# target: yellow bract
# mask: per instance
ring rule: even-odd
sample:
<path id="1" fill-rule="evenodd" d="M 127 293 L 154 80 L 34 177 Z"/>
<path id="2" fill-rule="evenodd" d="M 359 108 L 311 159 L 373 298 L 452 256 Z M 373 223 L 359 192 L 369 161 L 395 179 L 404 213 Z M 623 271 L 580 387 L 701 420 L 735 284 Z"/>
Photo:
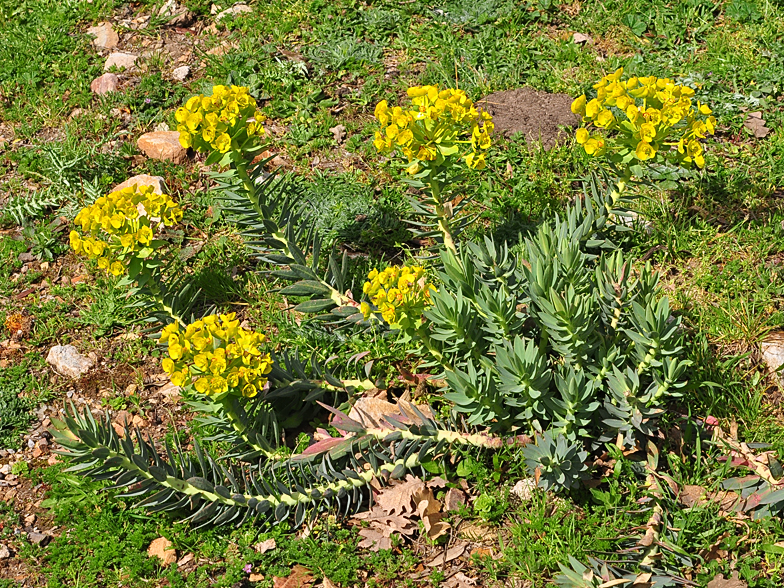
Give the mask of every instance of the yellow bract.
<path id="1" fill-rule="evenodd" d="M 225 154 L 231 147 L 232 141 L 243 129 L 248 137 L 263 135 L 265 131 L 261 123 L 267 118 L 256 108 L 256 103 L 246 87 L 214 85 L 211 96 L 200 95 L 191 97 L 184 106 L 177 110 L 175 117 L 178 123 L 177 129 L 180 133 L 180 144 L 186 148 L 191 147 L 202 152 L 217 151 Z"/>
<path id="2" fill-rule="evenodd" d="M 463 90 L 455 89 L 439 90 L 438 86 L 420 86 L 407 89 L 413 108 L 405 110 L 397 106 L 390 108 L 386 100 L 377 103 L 374 113 L 383 130 L 375 132 L 374 145 L 379 152 L 400 151 L 409 160 L 408 172 L 415 175 L 422 167 L 414 164 L 432 162 L 437 165 L 444 163 L 449 158 L 463 159 L 472 169 L 482 169 L 485 165 L 485 153 L 491 145 L 491 134 L 494 128 L 490 115 L 485 112 L 479 112 Z"/>
<path id="3" fill-rule="evenodd" d="M 368 280 L 363 286 L 363 291 L 377 310 L 374 311 L 369 303 L 362 303 L 361 311 L 366 319 L 375 313 L 379 313 L 385 321 L 394 329 L 407 329 L 414 326 L 415 321 L 420 320 L 423 312 L 431 303 L 430 294 L 437 289 L 426 280 L 424 267 L 418 266 L 406 266 L 398 267 L 392 266 L 380 272 L 374 268 L 368 275 Z"/>
<path id="4" fill-rule="evenodd" d="M 183 210 L 167 195 L 157 194 L 151 186 L 139 186 L 135 184 L 98 198 L 93 205 L 84 208 L 77 215 L 74 222 L 81 230 L 81 234 L 75 230 L 70 231 L 70 244 L 76 253 L 98 260 L 98 267 L 118 276 L 124 272 L 124 265 L 121 261 L 128 254 L 134 253 L 151 244 L 156 230 L 161 226 L 173 226 L 183 217 Z"/>
<path id="5" fill-rule="evenodd" d="M 173 384 L 179 386 L 192 385 L 197 392 L 207 395 L 218 396 L 231 392 L 247 397 L 253 397 L 263 388 L 274 363 L 269 354 L 263 354 L 259 348 L 267 339 L 263 334 L 241 328 L 234 313 L 208 316 L 189 325 L 183 329 L 176 323 L 166 326 L 161 333 L 161 342 L 167 344 L 169 357 L 162 360 L 163 370 L 170 375 Z"/>
<path id="6" fill-rule="evenodd" d="M 585 127 L 577 130 L 577 140 L 590 155 L 600 155 L 607 151 L 625 154 L 640 161 L 645 161 L 655 158 L 658 153 L 674 156 L 679 164 L 704 166 L 701 146 L 698 153 L 693 146 L 697 141 L 715 132 L 716 121 L 707 105 L 693 99 L 695 91 L 690 87 L 676 84 L 670 79 L 653 77 L 633 77 L 622 81 L 623 67 L 594 84 L 598 96 L 589 101 L 584 94 L 573 101 L 571 108 L 586 123 L 604 131 L 592 136 Z M 605 139 L 610 142 L 605 149 Z"/>

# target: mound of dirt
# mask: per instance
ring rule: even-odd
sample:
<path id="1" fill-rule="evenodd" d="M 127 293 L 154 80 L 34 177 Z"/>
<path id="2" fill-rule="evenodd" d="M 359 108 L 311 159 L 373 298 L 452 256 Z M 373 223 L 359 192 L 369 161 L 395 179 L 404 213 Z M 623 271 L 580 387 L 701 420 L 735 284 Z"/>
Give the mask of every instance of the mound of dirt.
<path id="1" fill-rule="evenodd" d="M 492 114 L 496 133 L 500 133 L 508 138 L 517 133 L 522 133 L 529 144 L 541 140 L 544 149 L 548 150 L 569 137 L 571 133 L 562 128 L 573 129 L 578 125 L 579 118 L 571 112 L 570 106 L 573 98 L 565 94 L 553 94 L 526 87 L 490 94 L 477 102 L 477 107 Z"/>

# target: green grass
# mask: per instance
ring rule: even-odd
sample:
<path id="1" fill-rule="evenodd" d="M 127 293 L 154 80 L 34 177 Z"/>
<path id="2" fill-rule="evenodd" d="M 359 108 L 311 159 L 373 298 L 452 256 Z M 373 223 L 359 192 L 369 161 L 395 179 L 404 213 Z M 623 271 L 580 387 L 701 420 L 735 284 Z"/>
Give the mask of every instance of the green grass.
<path id="1" fill-rule="evenodd" d="M 0 211 L 0 292 L 3 318 L 13 310 L 28 310 L 34 318 L 33 332 L 25 342 L 40 359 L 15 360 L 0 372 L 0 446 L 18 447 L 36 404 L 53 393 L 36 378 L 49 345 L 77 341 L 87 350 L 106 350 L 110 360 L 137 367 L 156 355 L 153 341 L 107 343 L 139 317 L 124 307 L 126 290 L 112 280 L 52 288 L 17 301 L 13 295 L 41 282 L 45 272 L 35 263 L 12 283 L 22 266 L 17 255 L 26 251 L 82 272 L 65 252 L 67 236 L 49 228 L 56 212 L 71 218 L 90 197 L 139 172 L 161 175 L 187 215 L 171 239 L 188 253 L 182 263 L 197 273 L 203 303 L 238 311 L 268 333 L 273 345 L 338 363 L 363 350 L 378 358 L 371 375 L 395 383 L 407 349 L 385 338 L 299 323 L 284 307 L 293 302 L 269 290 L 281 285 L 259 272 L 265 268 L 241 249 L 240 236 L 221 211 L 198 167 L 137 159 L 136 137 L 163 122 L 173 126 L 173 112 L 186 97 L 219 82 L 248 85 L 278 130 L 270 138 L 271 149 L 285 158 L 327 244 L 352 251 L 352 281 L 356 291 L 368 269 L 407 256 L 406 197 L 398 167 L 380 160 L 371 143 L 374 105 L 382 98 L 397 103 L 408 86 L 421 83 L 458 84 L 473 97 L 521 85 L 579 96 L 601 76 L 622 66 L 634 74 L 668 76 L 694 85 L 719 118 L 719 133 L 707 143 L 708 170 L 669 192 L 646 186 L 636 206 L 648 227 L 632 233 L 621 245 L 658 268 L 672 305 L 684 319 L 687 353 L 694 362 L 686 395 L 672 407 L 682 414 L 714 415 L 726 425 L 736 421 L 741 439 L 767 442 L 784 455 L 784 436 L 772 382 L 758 358 L 757 345 L 768 331 L 784 326 L 784 213 L 780 188 L 784 182 L 784 115 L 781 105 L 784 52 L 781 39 L 784 10 L 778 3 L 756 0 L 706 1 L 587 0 L 581 3 L 552 0 L 331 1 L 321 0 L 256 2 L 254 16 L 225 20 L 196 53 L 192 78 L 182 85 L 168 81 L 171 62 L 153 61 L 120 92 L 96 99 L 88 87 L 104 66 L 84 30 L 130 6 L 126 19 L 149 13 L 159 2 L 0 0 L 0 134 L 15 137 L 0 161 L 0 187 L 5 195 L 30 203 L 46 193 L 56 204 L 29 207 L 23 234 L 8 211 Z M 250 525 L 234 531 L 199 531 L 132 510 L 129 502 L 96 498 L 94 486 L 53 468 L 28 474 L 46 485 L 53 516 L 70 529 L 42 552 L 25 546 L 22 557 L 39 562 L 49 586 L 143 586 L 166 581 L 172 586 L 232 586 L 244 581 L 246 563 L 270 580 L 299 563 L 343 586 L 359 584 L 362 573 L 378 586 L 401 585 L 422 560 L 415 552 L 358 554 L 355 533 L 327 523 L 304 541 L 275 530 L 278 550 L 259 556 L 251 546 L 263 538 Z M 507 489 L 525 474 L 517 455 L 481 457 L 470 474 L 481 504 L 461 515 L 503 532 L 502 559 L 475 561 L 470 571 L 488 581 L 516 576 L 543 587 L 570 554 L 581 560 L 618 549 L 649 516 L 639 505 L 641 479 L 627 462 L 598 489 L 556 499 L 538 494 L 526 505 L 511 500 Z M 593 163 L 570 142 L 547 152 L 516 137 L 497 144 L 483 173 L 470 173 L 458 190 L 474 198 L 469 210 L 480 219 L 467 233 L 472 239 L 486 234 L 515 246 L 539 223 L 562 210 Z M 783 532 L 780 519 L 751 522 L 747 531 L 709 507 L 683 510 L 672 501 L 670 526 L 680 530 L 670 539 L 695 559 L 694 581 L 703 585 L 737 558 L 740 574 L 753 588 L 774 587 L 784 564 L 774 545 Z M 718 453 L 681 463 L 673 447 L 667 466 L 679 482 L 713 487 L 718 481 Z M 160 534 L 171 538 L 181 555 L 192 551 L 200 565 L 186 576 L 146 558 L 146 545 Z M 746 111 L 761 110 L 772 133 L 758 141 L 742 126 Z M 184 1 L 205 26 L 211 22 L 209 1 Z M 173 34 L 160 22 L 138 32 L 140 41 Z M 698 556 L 718 543 L 730 556 L 705 563 Z M 590 35 L 595 43 L 580 46 L 571 42 L 574 31 Z M 329 129 L 345 125 L 346 139 L 339 147 Z M 4 506 L 4 539 L 15 516 Z M 203 54 L 214 46 L 232 44 L 224 55 Z M 132 114 L 126 124 L 113 108 Z"/>

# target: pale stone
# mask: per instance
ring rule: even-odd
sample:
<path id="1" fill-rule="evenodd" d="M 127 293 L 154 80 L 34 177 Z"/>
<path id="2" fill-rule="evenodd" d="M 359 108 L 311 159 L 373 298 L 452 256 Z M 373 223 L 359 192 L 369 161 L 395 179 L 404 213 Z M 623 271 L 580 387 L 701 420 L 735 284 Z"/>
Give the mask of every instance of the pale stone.
<path id="1" fill-rule="evenodd" d="M 776 330 L 778 331 L 771 331 L 760 344 L 763 359 L 770 373 L 776 376 L 780 385 L 784 385 L 784 355 L 784 331 Z"/>
<path id="2" fill-rule="evenodd" d="M 245 4 L 238 4 L 230 8 L 222 11 L 217 14 L 215 18 L 216 22 L 218 22 L 224 18 L 230 16 L 236 16 L 243 13 L 248 13 L 253 12 L 253 9 L 249 6 Z"/>
<path id="3" fill-rule="evenodd" d="M 51 365 L 56 372 L 62 375 L 73 379 L 77 379 L 90 370 L 95 364 L 94 360 L 79 353 L 77 349 L 71 345 L 57 346 L 51 348 L 46 358 L 46 362 Z"/>
<path id="4" fill-rule="evenodd" d="M 119 42 L 119 37 L 112 27 L 111 23 L 103 22 L 97 25 L 88 29 L 87 33 L 95 37 L 93 43 L 99 50 L 115 48 Z"/>
<path id="5" fill-rule="evenodd" d="M 143 135 L 138 139 L 137 144 L 138 148 L 146 155 L 152 159 L 167 161 L 171 161 L 176 164 L 183 163 L 186 159 L 188 151 L 179 144 L 179 131 L 155 131 Z"/>
<path id="6" fill-rule="evenodd" d="M 190 73 L 190 67 L 186 65 L 177 68 L 172 71 L 172 78 L 177 81 L 182 82 L 187 78 Z"/>
<path id="7" fill-rule="evenodd" d="M 166 566 L 177 562 L 177 554 L 171 542 L 164 537 L 159 537 L 152 542 L 149 547 L 147 552 L 149 557 L 156 557 L 161 561 L 162 565 Z"/>
<path id="8" fill-rule="evenodd" d="M 116 52 L 109 55 L 104 66 L 104 71 L 107 71 L 113 67 L 120 69 L 130 69 L 134 67 L 138 58 L 136 55 L 120 52 Z"/>
<path id="9" fill-rule="evenodd" d="M 164 178 L 160 176 L 153 176 L 146 174 L 139 174 L 128 179 L 112 188 L 112 191 L 118 191 L 134 185 L 141 186 L 152 186 L 155 194 L 164 194 L 166 191 Z"/>
<path id="10" fill-rule="evenodd" d="M 0 544 L 0 559 L 7 559 L 11 557 L 11 554 L 9 549 L 6 545 L 2 544 Z"/>
<path id="11" fill-rule="evenodd" d="M 521 501 L 526 502 L 530 500 L 533 496 L 534 491 L 537 486 L 536 481 L 531 478 L 527 478 L 518 481 L 512 489 L 511 493 L 518 497 Z"/>
<path id="12" fill-rule="evenodd" d="M 119 83 L 119 79 L 117 75 L 113 73 L 105 73 L 91 82 L 91 91 L 99 96 L 107 93 L 116 91 Z M 77 109 L 79 112 L 81 115 L 81 109 Z"/>

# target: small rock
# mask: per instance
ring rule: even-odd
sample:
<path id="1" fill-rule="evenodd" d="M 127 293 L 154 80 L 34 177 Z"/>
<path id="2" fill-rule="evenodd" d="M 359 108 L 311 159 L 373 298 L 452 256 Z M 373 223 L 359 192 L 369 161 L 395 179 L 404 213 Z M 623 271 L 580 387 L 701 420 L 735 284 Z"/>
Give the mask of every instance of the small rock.
<path id="1" fill-rule="evenodd" d="M 136 55 L 120 52 L 116 52 L 109 55 L 104 66 L 104 71 L 107 71 L 113 67 L 120 69 L 130 69 L 134 67 L 138 57 Z"/>
<path id="2" fill-rule="evenodd" d="M 106 73 L 91 82 L 91 91 L 98 95 L 103 95 L 110 92 L 115 92 L 119 84 L 119 79 L 117 75 L 113 73 Z M 82 110 L 77 109 L 80 115 Z"/>
<path id="3" fill-rule="evenodd" d="M 140 186 L 152 186 L 155 193 L 157 194 L 161 194 L 165 193 L 165 187 L 164 178 L 160 176 L 153 176 L 146 174 L 139 174 L 128 179 L 114 187 L 111 191 L 118 191 L 124 188 L 135 185 Z"/>
<path id="4" fill-rule="evenodd" d="M 47 464 L 51 466 L 56 464 L 58 460 L 58 456 L 55 454 L 51 454 L 47 461 Z"/>
<path id="5" fill-rule="evenodd" d="M 149 547 L 147 552 L 149 557 L 156 557 L 160 559 L 162 565 L 167 566 L 177 561 L 177 556 L 176 551 L 170 541 L 164 537 L 159 537 L 152 542 Z"/>
<path id="6" fill-rule="evenodd" d="M 8 452 L 4 449 L 0 449 L 0 458 L 4 458 L 8 456 Z"/>
<path id="7" fill-rule="evenodd" d="M 7 463 L 2 466 L 0 466 L 0 471 L 3 475 L 7 475 L 11 473 L 11 465 Z"/>
<path id="8" fill-rule="evenodd" d="M 230 8 L 222 11 L 218 13 L 215 17 L 215 21 L 218 22 L 225 18 L 229 16 L 235 16 L 244 13 L 248 13 L 253 12 L 252 8 L 245 4 L 238 4 Z"/>
<path id="9" fill-rule="evenodd" d="M 137 142 L 138 148 L 150 158 L 165 161 L 171 161 L 176 164 L 183 163 L 187 157 L 187 151 L 179 144 L 179 132 L 175 131 L 157 131 L 142 135 Z"/>
<path id="10" fill-rule="evenodd" d="M 119 37 L 112 27 L 111 23 L 103 22 L 94 27 L 90 27 L 87 32 L 90 35 L 95 36 L 93 43 L 99 50 L 116 48 L 119 42 Z"/>
<path id="11" fill-rule="evenodd" d="M 768 368 L 769 372 L 777 377 L 779 384 L 784 384 L 784 372 L 782 366 L 784 366 L 784 331 L 778 330 L 770 332 L 760 344 L 763 359 Z"/>
<path id="12" fill-rule="evenodd" d="M 24 517 L 24 520 L 25 524 L 29 526 L 34 524 L 36 520 L 36 515 L 32 513 Z"/>
<path id="13" fill-rule="evenodd" d="M 0 544 L 0 560 L 5 559 L 11 558 L 11 554 L 9 549 L 6 545 L 2 544 Z"/>
<path id="14" fill-rule="evenodd" d="M 46 362 L 50 364 L 58 374 L 69 377 L 73 379 L 77 379 L 90 370 L 95 365 L 95 361 L 80 354 L 74 346 L 70 345 L 61 346 L 59 345 L 51 348 L 46 358 Z"/>
<path id="15" fill-rule="evenodd" d="M 527 478 L 518 481 L 512 489 L 511 493 L 517 496 L 520 500 L 525 502 L 530 500 L 533 496 L 534 491 L 537 486 L 535 480 L 531 478 Z"/>
<path id="16" fill-rule="evenodd" d="M 341 144 L 345 138 L 346 132 L 346 128 L 343 124 L 339 124 L 329 129 L 333 136 L 337 144 Z"/>
<path id="17" fill-rule="evenodd" d="M 184 65 L 173 70 L 171 75 L 173 79 L 177 81 L 182 82 L 187 78 L 190 73 L 190 66 Z"/>
<path id="18" fill-rule="evenodd" d="M 265 578 L 262 574 L 252 573 L 251 573 L 247 579 L 251 582 L 260 582 L 264 580 Z"/>
<path id="19" fill-rule="evenodd" d="M 30 542 L 41 547 L 45 547 L 51 540 L 51 536 L 43 533 L 33 532 L 28 533 L 28 538 Z"/>
<path id="20" fill-rule="evenodd" d="M 20 262 L 27 263 L 37 260 L 35 256 L 31 254 L 26 252 L 23 252 L 19 254 L 18 258 Z"/>

